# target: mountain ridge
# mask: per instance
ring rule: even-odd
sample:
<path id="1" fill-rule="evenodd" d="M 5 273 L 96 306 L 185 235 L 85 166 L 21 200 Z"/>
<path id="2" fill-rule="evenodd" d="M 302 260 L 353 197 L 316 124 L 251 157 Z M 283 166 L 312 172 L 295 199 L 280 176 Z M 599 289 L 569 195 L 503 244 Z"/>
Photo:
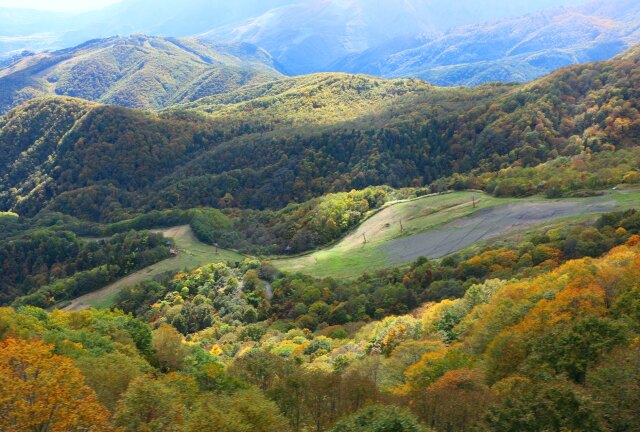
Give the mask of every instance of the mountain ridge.
<path id="1" fill-rule="evenodd" d="M 617 36 L 613 45 L 596 47 L 600 53 L 591 55 L 588 49 L 563 42 L 564 33 L 554 30 L 549 52 L 529 52 L 519 56 L 503 52 L 501 59 L 479 58 L 470 67 L 461 55 L 454 64 L 431 57 L 425 53 L 443 51 L 443 46 L 455 46 L 465 54 L 478 56 L 478 50 L 471 45 L 482 42 L 475 33 L 479 32 L 486 41 L 499 42 L 506 36 L 493 30 L 497 21 L 505 27 L 520 25 L 524 15 L 543 11 L 559 13 L 553 6 L 563 5 L 574 10 L 586 10 L 586 6 L 577 6 L 586 0 L 544 0 L 533 3 L 523 0 L 487 0 L 481 3 L 469 0 L 450 3 L 439 0 L 404 0 L 400 2 L 389 0 L 271 0 L 264 2 L 249 0 L 233 6 L 219 0 L 189 0 L 177 11 L 174 3 L 168 1 L 126 0 L 103 10 L 77 15 L 55 15 L 46 21 L 46 14 L 38 13 L 31 19 L 26 11 L 0 13 L 0 28 L 6 28 L 7 33 L 0 38 L 0 52 L 17 54 L 22 49 L 40 50 L 76 45 L 88 39 L 140 33 L 168 37 L 194 37 L 221 41 L 250 43 L 266 49 L 280 65 L 279 70 L 290 75 L 337 71 L 374 74 L 389 77 L 417 77 L 442 85 L 467 85 L 491 81 L 527 81 L 543 75 L 560 65 L 611 58 L 640 38 L 637 34 L 631 39 Z M 600 0 L 588 13 L 594 15 L 615 16 L 616 23 L 623 22 L 625 13 L 633 15 L 634 22 L 640 22 L 640 17 L 624 10 L 634 6 L 627 0 L 618 3 L 613 7 Z M 578 25 L 580 36 L 587 39 L 602 26 L 592 22 Z M 571 32 L 577 32 L 569 19 L 564 25 Z M 30 20 L 39 25 L 29 29 Z M 590 43 L 596 43 L 597 35 L 593 35 Z M 534 34 L 537 29 L 529 29 L 527 33 Z M 468 30 L 469 25 L 480 26 Z"/>
<path id="2" fill-rule="evenodd" d="M 76 207 L 78 216 L 99 221 L 118 220 L 131 212 L 203 206 L 274 209 L 329 193 L 385 184 L 397 188 L 413 185 L 428 185 L 445 176 L 495 171 L 514 166 L 531 167 L 561 157 L 633 148 L 640 121 L 639 75 L 634 72 L 640 59 L 637 48 L 611 61 L 568 67 L 528 84 L 489 84 L 474 88 L 438 88 L 415 79 L 387 80 L 363 75 L 323 74 L 299 77 L 239 89 L 234 92 L 156 113 L 66 99 L 62 106 L 56 98 L 34 100 L 0 117 L 0 150 L 7 155 L 1 162 L 0 209 L 33 216 L 44 209 L 59 211 Z M 58 134 L 44 139 L 40 130 Z M 80 112 L 81 122 L 67 112 Z"/>
<path id="3" fill-rule="evenodd" d="M 274 80 L 282 76 L 277 70 L 277 65 L 265 51 L 247 44 L 224 44 L 188 39 L 151 37 L 143 35 L 135 35 L 127 37 L 113 37 L 88 41 L 76 47 L 57 51 L 24 56 L 15 60 L 0 70 L 0 112 L 32 97 L 53 94 L 81 97 L 90 100 L 144 109 L 157 109 L 183 101 L 191 101 L 204 96 L 226 91 L 243 85 Z"/>
<path id="4" fill-rule="evenodd" d="M 391 78 L 409 76 L 424 79 L 438 85 L 475 85 L 493 81 L 506 81 L 525 82 L 547 74 L 560 67 L 576 64 L 609 59 L 640 41 L 640 7 L 636 2 L 625 0 L 611 4 L 605 0 L 596 0 L 587 4 L 570 7 L 566 6 L 538 12 L 515 18 L 453 29 L 441 35 L 426 35 L 414 40 L 413 47 L 407 48 L 412 42 L 404 41 L 405 46 L 394 52 L 390 47 L 378 55 L 375 48 L 371 51 L 339 60 L 333 64 L 332 68 L 349 72 L 358 71 Z"/>

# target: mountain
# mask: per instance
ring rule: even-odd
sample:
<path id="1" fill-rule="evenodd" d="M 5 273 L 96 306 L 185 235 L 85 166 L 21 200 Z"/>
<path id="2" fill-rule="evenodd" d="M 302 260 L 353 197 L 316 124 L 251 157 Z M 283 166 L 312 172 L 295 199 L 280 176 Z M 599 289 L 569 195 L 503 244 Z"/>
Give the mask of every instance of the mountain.
<path id="1" fill-rule="evenodd" d="M 247 87 L 154 114 L 60 97 L 33 100 L 13 110 L 0 119 L 0 209 L 33 216 L 44 209 L 66 212 L 91 220 L 112 221 L 150 210 L 207 206 L 274 209 L 332 192 L 363 188 L 372 185 L 406 186 L 427 185 L 447 175 L 471 173 L 479 174 L 515 166 L 532 167 L 557 158 L 635 147 L 640 133 L 639 52 L 637 48 L 611 61 L 567 68 L 526 85 L 487 85 L 474 88 L 437 88 L 415 79 L 386 80 L 362 75 L 316 74 Z"/>
<path id="2" fill-rule="evenodd" d="M 30 98 L 47 95 L 66 95 L 100 102 L 145 109 L 158 109 L 175 103 L 192 101 L 201 97 L 228 91 L 244 85 L 267 82 L 281 77 L 272 58 L 263 50 L 247 44 L 224 44 L 186 39 L 140 36 L 116 37 L 90 41 L 71 49 L 21 56 L 7 62 L 0 70 L 0 113 Z"/>
<path id="3" fill-rule="evenodd" d="M 418 77 L 438 85 L 475 85 L 491 81 L 503 81 L 522 82 L 533 80 L 563 66 L 609 59 L 634 44 L 640 42 L 640 4 L 632 0 L 611 1 L 599 0 L 585 5 L 559 8 L 542 11 L 516 18 L 453 29 L 439 35 L 425 35 L 412 41 L 404 40 L 394 52 L 394 44 L 378 47 L 340 60 L 331 66 L 336 70 L 368 73 L 389 77 Z"/>
<path id="4" fill-rule="evenodd" d="M 0 8 L 0 58 L 17 54 L 24 50 L 32 51 L 55 50 L 74 46 L 89 40 L 111 37 L 115 35 L 144 34 L 160 36 L 185 37 L 207 31 L 214 27 L 244 20 L 263 13 L 272 8 L 291 3 L 292 0 L 243 0 L 241 4 L 228 2 L 223 0 L 188 0 L 181 3 L 178 8 L 175 2 L 168 0 L 125 0 L 100 10 L 77 14 L 9 8 Z"/>
<path id="5" fill-rule="evenodd" d="M 0 9 L 0 58 L 17 54 L 24 50 L 34 51 L 59 49 L 76 45 L 88 40 L 116 35 L 142 34 L 177 37 L 204 35 L 211 39 L 254 44 L 266 49 L 292 74 L 300 74 L 331 70 L 334 63 L 345 57 L 391 44 L 397 51 L 405 46 L 396 42 L 407 38 L 414 43 L 417 35 L 437 36 L 455 27 L 515 17 L 554 6 L 576 4 L 585 0 L 541 0 L 535 3 L 528 0 L 463 0 L 455 2 L 440 0 L 244 0 L 240 2 L 229 2 L 221 0 L 186 0 L 178 6 L 169 0 L 124 0 L 102 10 L 75 15 L 14 9 Z"/>
<path id="6" fill-rule="evenodd" d="M 351 54 L 364 52 L 395 40 L 422 34 L 437 34 L 457 26 L 519 15 L 560 3 L 573 2 L 541 1 L 534 5 L 528 1 L 519 0 L 513 1 L 495 0 L 479 2 L 468 0 L 453 2 L 414 0 L 316 0 L 300 2 L 268 11 L 243 23 L 214 29 L 202 36 L 217 39 L 247 42 L 266 48 L 290 74 L 301 74 L 332 70 L 332 65 L 339 59 Z M 351 72 L 361 72 L 364 70 L 351 70 Z"/>
<path id="7" fill-rule="evenodd" d="M 227 44 L 248 44 L 257 46 L 270 53 L 282 72 L 292 75 L 326 72 L 366 73 L 389 78 L 409 77 L 420 78 L 438 85 L 473 85 L 492 81 L 511 82 L 531 81 L 563 66 L 609 59 L 640 41 L 640 5 L 632 0 L 611 1 L 607 0 L 542 0 L 534 3 L 528 0 L 467 0 L 452 2 L 441 0 L 244 0 L 239 4 L 216 0 L 187 0 L 178 8 L 169 0 L 124 0 L 105 9 L 81 14 L 52 13 L 15 9 L 0 9 L 0 58 L 14 57 L 47 50 L 63 48 L 114 35 L 144 34 L 168 37 L 194 37 Z"/>

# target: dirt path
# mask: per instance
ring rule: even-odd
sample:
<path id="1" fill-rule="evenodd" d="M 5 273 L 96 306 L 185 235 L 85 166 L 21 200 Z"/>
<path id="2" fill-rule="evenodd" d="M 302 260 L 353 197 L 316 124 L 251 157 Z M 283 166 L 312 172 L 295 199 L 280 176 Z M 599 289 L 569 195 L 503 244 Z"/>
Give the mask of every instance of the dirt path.
<path id="1" fill-rule="evenodd" d="M 573 201 L 556 201 L 529 203 L 516 203 L 484 209 L 464 218 L 451 222 L 439 228 L 419 234 L 390 241 L 381 247 L 381 251 L 386 254 L 390 262 L 394 264 L 399 264 L 414 260 L 422 256 L 429 258 L 440 258 L 458 251 L 479 241 L 494 238 L 510 232 L 560 218 L 595 213 L 602 213 L 613 210 L 616 206 L 615 201 L 605 202 L 591 202 Z"/>
<path id="2" fill-rule="evenodd" d="M 174 240 L 181 255 L 160 262 L 129 275 L 108 286 L 75 299 L 70 304 L 62 309 L 67 310 L 83 310 L 92 307 L 108 307 L 112 305 L 117 295 L 123 288 L 153 279 L 164 274 L 177 272 L 183 270 L 192 270 L 212 262 L 221 261 L 242 261 L 244 257 L 234 252 L 213 247 L 198 241 L 188 225 L 156 230 L 152 230 Z"/>
<path id="3" fill-rule="evenodd" d="M 272 285 L 270 282 L 266 281 L 264 281 L 265 283 L 265 290 L 268 301 L 269 300 L 273 299 L 274 294 L 273 292 Z"/>
<path id="4" fill-rule="evenodd" d="M 72 301 L 70 304 L 63 308 L 63 310 L 72 311 L 84 310 L 91 307 L 102 306 L 102 303 L 107 303 L 112 302 L 120 291 L 127 286 L 132 286 L 172 270 L 179 271 L 181 267 L 172 265 L 177 260 L 173 258 L 161 262 L 134 273 L 110 285 L 101 289 L 82 296 Z"/>

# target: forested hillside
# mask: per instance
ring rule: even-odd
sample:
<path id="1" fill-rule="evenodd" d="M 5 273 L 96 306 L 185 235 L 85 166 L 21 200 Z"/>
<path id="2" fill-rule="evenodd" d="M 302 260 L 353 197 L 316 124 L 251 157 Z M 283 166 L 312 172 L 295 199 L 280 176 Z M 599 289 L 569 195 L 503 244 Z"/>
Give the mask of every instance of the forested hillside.
<path id="1" fill-rule="evenodd" d="M 76 217 L 97 221 L 115 221 L 155 209 L 198 207 L 276 209 L 295 201 L 302 202 L 324 194 L 385 184 L 394 187 L 431 185 L 435 180 L 458 173 L 495 172 L 504 168 L 532 167 L 557 158 L 578 156 L 585 159 L 636 146 L 639 132 L 639 52 L 635 49 L 611 61 L 564 69 L 527 85 L 488 85 L 475 88 L 441 89 L 416 80 L 384 80 L 371 77 L 336 74 L 313 75 L 245 88 L 157 114 L 57 97 L 32 101 L 6 114 L 0 121 L 0 173 L 0 208 L 31 217 L 45 208 L 65 212 L 72 207 Z M 609 181 L 621 182 L 629 170 L 617 172 Z"/>
<path id="2" fill-rule="evenodd" d="M 136 314 L 137 318 L 119 311 L 48 312 L 32 307 L 0 308 L 0 405 L 13 415 L 0 418 L 1 429 L 42 424 L 46 412 L 50 424 L 64 430 L 80 430 L 98 425 L 100 429 L 198 431 L 215 426 L 218 430 L 293 431 L 465 431 L 560 430 L 589 431 L 636 430 L 640 424 L 637 409 L 639 370 L 638 366 L 640 243 L 637 211 L 603 216 L 595 227 L 550 230 L 527 239 L 512 250 L 494 250 L 455 264 L 454 258 L 438 264 L 419 259 L 407 274 L 393 271 L 351 283 L 305 280 L 299 275 L 280 275 L 267 265 L 249 260 L 236 266 L 215 264 L 163 281 L 136 287 L 122 294 L 117 305 Z M 408 313 L 413 306 L 430 298 L 428 293 L 444 295 Z M 273 283 L 273 298 L 269 298 L 262 278 Z M 459 283 L 465 290 L 457 293 L 448 288 Z M 32 406 L 21 404 L 29 394 Z"/>
<path id="3" fill-rule="evenodd" d="M 198 432 L 210 429 L 228 432 L 465 432 L 558 431 L 622 432 L 639 430 L 640 252 L 640 192 L 640 47 L 610 61 L 566 68 L 526 85 L 489 84 L 473 88 L 440 88 L 415 79 L 388 80 L 371 76 L 326 73 L 261 82 L 273 73 L 256 51 L 258 66 L 247 87 L 234 78 L 218 87 L 231 54 L 196 51 L 193 41 L 137 37 L 90 42 L 84 55 L 67 59 L 81 70 L 101 66 L 100 57 L 123 49 L 140 68 L 122 79 L 103 70 L 78 75 L 105 78 L 77 91 L 96 91 L 95 100 L 122 89 L 161 110 L 145 111 L 60 95 L 32 99 L 0 116 L 0 431 L 63 431 Z M 417 240 L 437 229 L 448 252 L 430 260 L 401 247 L 399 260 L 377 260 L 394 241 Z M 331 273 L 312 273 L 301 267 L 350 239 L 366 269 L 348 274 L 343 270 L 355 262 L 350 255 Z M 32 58 L 34 67 L 50 57 L 61 61 L 37 82 L 48 89 L 72 83 L 74 68 L 59 53 Z M 449 228 L 466 223 L 472 230 L 499 234 L 465 242 Z M 173 69 L 164 85 L 153 79 L 155 66 Z M 150 49 L 164 51 L 159 64 L 136 55 Z M 283 271 L 282 262 L 301 258 L 300 273 Z M 483 226 L 496 207 L 510 216 Z M 164 93 L 136 91 L 152 80 Z M 103 308 L 68 313 L 55 308 L 92 306 Z M 515 197 L 533 195 L 519 213 Z M 85 294 L 102 295 L 100 301 L 83 303 Z M 583 204 L 585 212 L 562 211 Z M 525 218 L 535 208 L 540 217 Z M 314 248 L 313 254 L 290 257 Z"/>
<path id="4" fill-rule="evenodd" d="M 114 37 L 89 41 L 74 48 L 19 57 L 0 69 L 0 113 L 34 97 L 49 95 L 63 95 L 142 109 L 156 109 L 182 102 L 189 102 L 205 96 L 226 92 L 245 85 L 267 82 L 281 77 L 272 58 L 263 50 L 247 44 L 225 44 L 187 39 L 152 37 L 137 35 L 127 37 Z"/>

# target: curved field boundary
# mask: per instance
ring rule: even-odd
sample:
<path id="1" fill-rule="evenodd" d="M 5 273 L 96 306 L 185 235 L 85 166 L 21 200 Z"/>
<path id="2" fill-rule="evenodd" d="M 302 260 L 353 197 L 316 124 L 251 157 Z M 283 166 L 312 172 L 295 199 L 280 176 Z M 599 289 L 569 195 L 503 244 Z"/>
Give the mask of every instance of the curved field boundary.
<path id="1" fill-rule="evenodd" d="M 273 264 L 283 271 L 304 273 L 318 277 L 354 277 L 364 273 L 396 265 L 406 264 L 422 256 L 430 258 L 440 258 L 459 251 L 481 241 L 486 241 L 534 226 L 573 217 L 579 218 L 627 207 L 633 202 L 637 205 L 640 196 L 634 195 L 610 194 L 589 198 L 549 200 L 538 197 L 522 199 L 501 199 L 474 192 L 457 192 L 448 195 L 431 197 L 400 203 L 386 208 L 365 222 L 337 244 L 303 256 L 274 260 Z M 476 206 L 472 206 L 475 198 Z"/>
<path id="2" fill-rule="evenodd" d="M 477 242 L 498 237 L 511 232 L 561 218 L 596 213 L 604 213 L 613 210 L 616 206 L 615 201 L 586 203 L 578 201 L 556 201 L 532 203 L 524 202 L 510 204 L 481 210 L 474 214 L 424 233 L 390 241 L 381 248 L 381 252 L 387 256 L 389 262 L 393 264 L 400 264 L 412 261 L 422 256 L 429 258 L 441 258 L 463 249 Z"/>

